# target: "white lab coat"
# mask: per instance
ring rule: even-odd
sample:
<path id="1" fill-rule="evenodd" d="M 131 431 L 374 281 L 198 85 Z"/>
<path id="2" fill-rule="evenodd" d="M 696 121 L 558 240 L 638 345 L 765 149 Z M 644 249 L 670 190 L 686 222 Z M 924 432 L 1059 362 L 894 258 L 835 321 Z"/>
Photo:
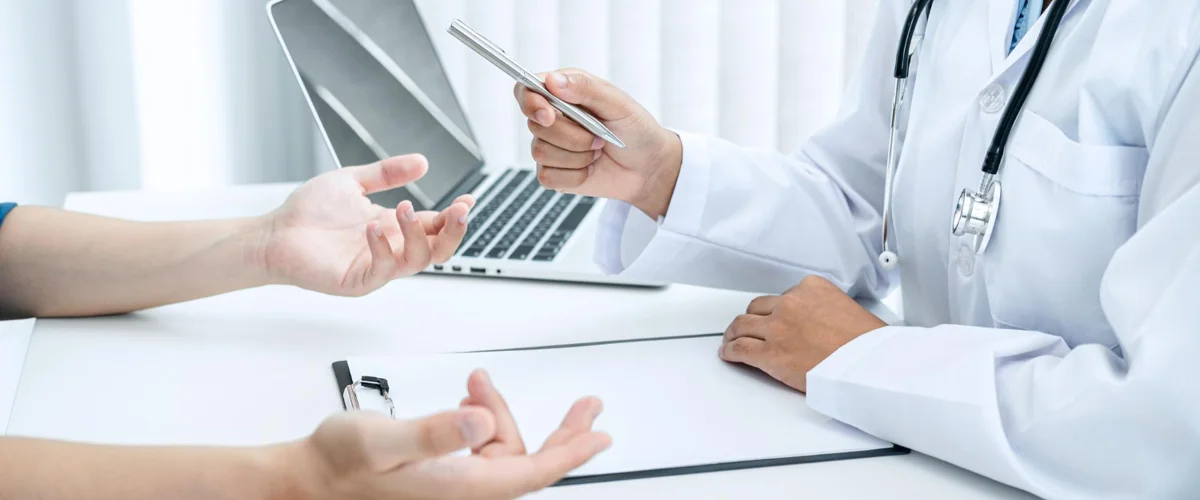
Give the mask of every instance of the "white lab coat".
<path id="1" fill-rule="evenodd" d="M 808 404 L 818 411 L 889 440 L 1040 495 L 1055 498 L 1200 498 L 1200 285 L 1200 71 L 1193 71 L 1200 48 L 1200 2 L 1193 0 L 1078 0 L 1068 11 L 1045 68 L 1013 134 L 1002 170 L 1003 202 L 991 247 L 980 257 L 968 249 L 971 239 L 950 234 L 950 213 L 959 190 L 978 186 L 983 155 L 1041 29 L 1041 20 L 1009 56 L 1008 49 L 1017 1 L 935 1 L 923 49 L 916 67 L 896 183 L 894 231 L 907 326 L 886 327 L 851 342 L 808 374 Z M 610 203 L 603 214 L 597 259 L 606 269 L 648 278 L 777 294 L 815 272 L 857 295 L 882 296 L 896 277 L 877 268 L 894 53 L 909 0 L 883 1 L 861 73 L 838 118 L 793 156 L 745 149 L 721 140 L 683 134 L 684 165 L 666 218 L 655 222 L 622 203 Z"/>

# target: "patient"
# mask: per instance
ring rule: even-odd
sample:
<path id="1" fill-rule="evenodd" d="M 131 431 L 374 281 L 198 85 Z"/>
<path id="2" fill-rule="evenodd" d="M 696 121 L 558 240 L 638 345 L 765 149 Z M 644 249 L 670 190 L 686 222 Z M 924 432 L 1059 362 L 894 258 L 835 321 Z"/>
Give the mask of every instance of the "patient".
<path id="1" fill-rule="evenodd" d="M 365 195 L 402 186 L 423 176 L 428 167 L 423 156 L 411 155 L 322 174 L 299 187 L 280 208 L 260 217 L 193 222 L 149 223 L 125 221 L 46 208 L 0 204 L 0 319 L 118 314 L 269 284 L 286 284 L 333 295 L 360 296 L 450 258 L 464 236 L 472 198 L 464 195 L 442 212 L 416 212 L 408 201 L 391 210 L 371 204 Z M 582 398 L 568 412 L 560 427 L 536 453 L 528 454 L 505 402 L 481 370 L 467 380 L 468 395 L 459 409 L 413 421 L 398 421 L 370 412 L 345 413 L 329 418 L 309 438 L 296 442 L 256 448 L 119 447 L 0 437 L 0 498 L 290 498 L 408 499 L 413 498 L 514 498 L 549 485 L 609 446 L 608 435 L 590 430 L 602 404 L 594 398 Z M 445 456 L 468 447 L 472 455 Z"/>

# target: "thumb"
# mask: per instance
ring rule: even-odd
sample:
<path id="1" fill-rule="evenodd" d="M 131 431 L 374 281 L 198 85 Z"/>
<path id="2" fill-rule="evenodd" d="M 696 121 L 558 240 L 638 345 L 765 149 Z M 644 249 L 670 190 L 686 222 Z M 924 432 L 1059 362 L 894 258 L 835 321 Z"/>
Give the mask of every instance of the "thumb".
<path id="1" fill-rule="evenodd" d="M 496 428 L 494 416 L 487 409 L 467 406 L 453 411 L 441 413 L 416 420 L 396 422 L 381 429 L 367 444 L 375 463 L 402 464 L 445 455 L 464 449 L 480 446 L 492 440 Z"/>
<path id="2" fill-rule="evenodd" d="M 601 120 L 612 121 L 627 118 L 635 112 L 635 103 L 628 95 L 610 83 L 585 71 L 576 69 L 566 69 L 548 73 L 545 78 L 547 90 L 564 101 L 585 107 Z"/>
<path id="3" fill-rule="evenodd" d="M 365 195 L 388 190 L 402 186 L 415 181 L 424 176 L 428 169 L 428 161 L 420 153 L 389 158 L 367 165 L 343 168 L 361 185 Z"/>

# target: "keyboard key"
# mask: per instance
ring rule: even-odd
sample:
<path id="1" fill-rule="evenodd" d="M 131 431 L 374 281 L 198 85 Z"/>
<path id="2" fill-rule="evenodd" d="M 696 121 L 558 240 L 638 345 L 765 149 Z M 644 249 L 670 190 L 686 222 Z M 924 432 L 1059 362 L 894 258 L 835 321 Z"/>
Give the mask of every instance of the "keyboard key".
<path id="1" fill-rule="evenodd" d="M 515 170 L 510 169 L 502 173 L 500 177 L 483 193 L 480 196 L 477 200 L 479 202 L 484 202 L 488 200 L 490 195 L 497 191 L 502 186 L 507 186 L 510 181 L 510 174 Z"/>
<path id="2" fill-rule="evenodd" d="M 495 219 L 488 223 L 487 227 L 479 237 L 468 249 L 463 252 L 464 257 L 476 257 L 482 254 L 495 239 L 504 227 L 514 217 L 524 204 L 540 187 L 535 183 L 530 183 L 515 197 Z M 528 174 L 528 170 L 523 172 Z"/>
<path id="3" fill-rule="evenodd" d="M 562 213 L 573 198 L 573 195 L 564 195 L 559 197 L 551 207 L 546 212 L 522 242 L 519 248 L 508 258 L 516 260 L 525 260 L 533 251 L 539 242 L 558 220 Z M 546 199 L 553 198 L 553 192 L 547 192 L 541 196 L 551 195 Z M 547 256 L 552 259 L 553 255 Z"/>
<path id="4" fill-rule="evenodd" d="M 481 199 L 483 206 L 472 213 L 471 219 L 463 239 L 463 243 L 469 243 L 497 209 L 501 206 L 530 174 L 528 170 L 519 170 L 505 182 L 503 178 L 490 186 Z M 492 199 L 487 199 L 488 193 L 493 192 L 499 185 L 504 185 Z M 460 251 L 465 257 L 467 249 L 465 245 Z"/>
<path id="5" fill-rule="evenodd" d="M 534 220 L 541 208 L 545 206 L 554 195 L 553 191 L 543 190 L 543 191 L 505 235 L 497 244 L 497 248 L 501 248 L 505 251 L 494 257 L 493 256 L 496 252 L 489 253 L 488 258 L 501 258 L 516 241 Z"/>
<path id="6" fill-rule="evenodd" d="M 566 242 L 578 227 L 591 209 L 595 206 L 595 198 L 589 197 L 583 197 L 574 207 L 545 242 L 533 259 L 537 261 L 552 261 L 565 246 Z"/>
<path id="7" fill-rule="evenodd" d="M 587 214 L 595 205 L 595 199 L 590 197 L 582 199 L 573 209 L 560 225 L 558 229 L 560 231 L 564 230 L 573 231 L 577 228 Z"/>
<path id="8" fill-rule="evenodd" d="M 529 245 L 522 245 L 518 246 L 508 258 L 511 260 L 526 260 L 533 251 L 535 246 Z"/>

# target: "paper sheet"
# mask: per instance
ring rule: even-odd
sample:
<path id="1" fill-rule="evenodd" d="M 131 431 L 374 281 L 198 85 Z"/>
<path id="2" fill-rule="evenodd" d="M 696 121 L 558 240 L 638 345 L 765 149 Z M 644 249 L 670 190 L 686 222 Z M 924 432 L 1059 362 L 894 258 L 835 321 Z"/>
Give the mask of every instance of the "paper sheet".
<path id="1" fill-rule="evenodd" d="M 4 435 L 13 409 L 20 379 L 29 345 L 35 320 L 0 321 L 0 435 Z"/>
<path id="2" fill-rule="evenodd" d="M 529 448 L 535 450 L 555 428 L 577 398 L 591 394 L 604 400 L 604 410 L 595 426 L 613 436 L 613 447 L 573 473 L 573 477 L 791 457 L 890 449 L 892 445 L 809 410 L 803 395 L 751 369 L 722 361 L 716 356 L 721 337 L 702 337 L 550 349 L 408 357 L 366 357 L 348 359 L 352 377 L 379 376 L 389 380 L 398 418 L 416 417 L 456 407 L 466 393 L 466 379 L 474 368 L 485 367 L 508 402 Z M 359 391 L 362 406 L 380 408 L 382 401 L 376 392 Z"/>

